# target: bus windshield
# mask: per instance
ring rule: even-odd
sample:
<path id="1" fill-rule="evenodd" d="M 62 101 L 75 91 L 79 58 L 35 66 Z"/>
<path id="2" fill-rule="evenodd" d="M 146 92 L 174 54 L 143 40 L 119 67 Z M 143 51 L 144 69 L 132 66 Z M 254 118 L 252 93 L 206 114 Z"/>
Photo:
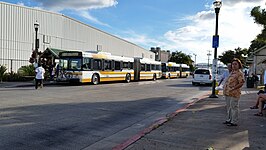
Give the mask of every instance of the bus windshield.
<path id="1" fill-rule="evenodd" d="M 62 69 L 71 70 L 81 70 L 81 58 L 62 58 L 64 59 L 60 59 L 60 66 Z"/>

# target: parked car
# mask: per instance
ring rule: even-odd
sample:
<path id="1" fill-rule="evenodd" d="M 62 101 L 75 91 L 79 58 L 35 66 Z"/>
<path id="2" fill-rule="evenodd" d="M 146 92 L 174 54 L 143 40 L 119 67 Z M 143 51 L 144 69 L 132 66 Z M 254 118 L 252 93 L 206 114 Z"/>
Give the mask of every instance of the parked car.
<path id="1" fill-rule="evenodd" d="M 213 85 L 212 84 L 212 77 L 210 69 L 200 68 L 202 69 L 196 69 L 194 72 L 193 76 L 192 85 L 201 84 Z"/>

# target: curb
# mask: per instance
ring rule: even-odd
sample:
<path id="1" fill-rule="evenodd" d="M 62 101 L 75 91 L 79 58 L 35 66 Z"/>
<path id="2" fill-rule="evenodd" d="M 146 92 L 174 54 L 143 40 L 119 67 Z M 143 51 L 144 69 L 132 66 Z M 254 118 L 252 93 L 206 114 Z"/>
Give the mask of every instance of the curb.
<path id="1" fill-rule="evenodd" d="M 12 85 L 0 86 L 0 88 L 10 88 L 23 87 L 32 87 L 36 85 L 33 83 L 27 83 L 25 84 L 16 84 Z M 49 85 L 47 86 L 52 85 L 56 85 L 56 83 L 44 83 L 45 86 Z"/>
<path id="2" fill-rule="evenodd" d="M 132 137 L 128 139 L 124 142 L 112 148 L 112 150 L 122 150 L 126 148 L 135 142 L 143 137 L 147 134 L 154 130 L 160 126 L 161 126 L 168 121 L 172 119 L 179 113 L 184 111 L 189 107 L 193 105 L 199 101 L 205 99 L 209 93 L 208 94 L 204 94 L 200 96 L 195 100 L 187 104 L 183 107 L 179 109 L 178 108 L 175 112 L 171 113 L 165 117 L 160 118 L 151 125 L 138 133 Z M 191 100 L 191 98 L 187 99 L 183 99 L 186 100 Z"/>

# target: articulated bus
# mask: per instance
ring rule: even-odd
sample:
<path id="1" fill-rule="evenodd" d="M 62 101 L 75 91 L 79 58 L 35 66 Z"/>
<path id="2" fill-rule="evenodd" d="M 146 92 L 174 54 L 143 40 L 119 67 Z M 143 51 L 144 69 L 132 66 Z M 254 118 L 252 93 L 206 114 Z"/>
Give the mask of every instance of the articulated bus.
<path id="1" fill-rule="evenodd" d="M 160 62 L 155 61 L 147 59 L 139 58 L 135 58 L 116 56 L 109 54 L 111 53 L 99 52 L 92 52 L 70 51 L 66 51 L 59 54 L 60 59 L 59 62 L 59 72 L 58 76 L 57 81 L 66 82 L 88 83 L 97 84 L 101 82 L 108 81 L 123 81 L 130 82 L 131 80 L 138 81 L 138 80 L 151 79 L 155 80 L 161 77 L 161 69 Z"/>
<path id="2" fill-rule="evenodd" d="M 166 63 L 162 63 L 162 78 L 169 78 L 167 79 L 174 78 L 178 78 L 180 75 L 180 65 L 173 62 L 170 62 Z"/>
<path id="3" fill-rule="evenodd" d="M 181 64 L 181 66 L 182 70 L 180 71 L 182 71 L 181 76 L 182 77 L 183 77 L 187 78 L 190 74 L 190 69 L 188 65 L 186 64 Z"/>

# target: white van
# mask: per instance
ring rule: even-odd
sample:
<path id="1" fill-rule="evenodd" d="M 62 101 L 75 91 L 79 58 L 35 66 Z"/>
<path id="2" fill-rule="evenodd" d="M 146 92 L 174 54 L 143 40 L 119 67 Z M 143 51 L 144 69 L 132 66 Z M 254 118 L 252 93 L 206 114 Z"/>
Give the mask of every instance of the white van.
<path id="1" fill-rule="evenodd" d="M 205 84 L 212 85 L 212 83 L 213 79 L 212 81 L 211 71 L 208 69 L 200 68 L 202 69 L 196 69 L 194 72 L 193 76 L 192 85 L 201 84 Z"/>

